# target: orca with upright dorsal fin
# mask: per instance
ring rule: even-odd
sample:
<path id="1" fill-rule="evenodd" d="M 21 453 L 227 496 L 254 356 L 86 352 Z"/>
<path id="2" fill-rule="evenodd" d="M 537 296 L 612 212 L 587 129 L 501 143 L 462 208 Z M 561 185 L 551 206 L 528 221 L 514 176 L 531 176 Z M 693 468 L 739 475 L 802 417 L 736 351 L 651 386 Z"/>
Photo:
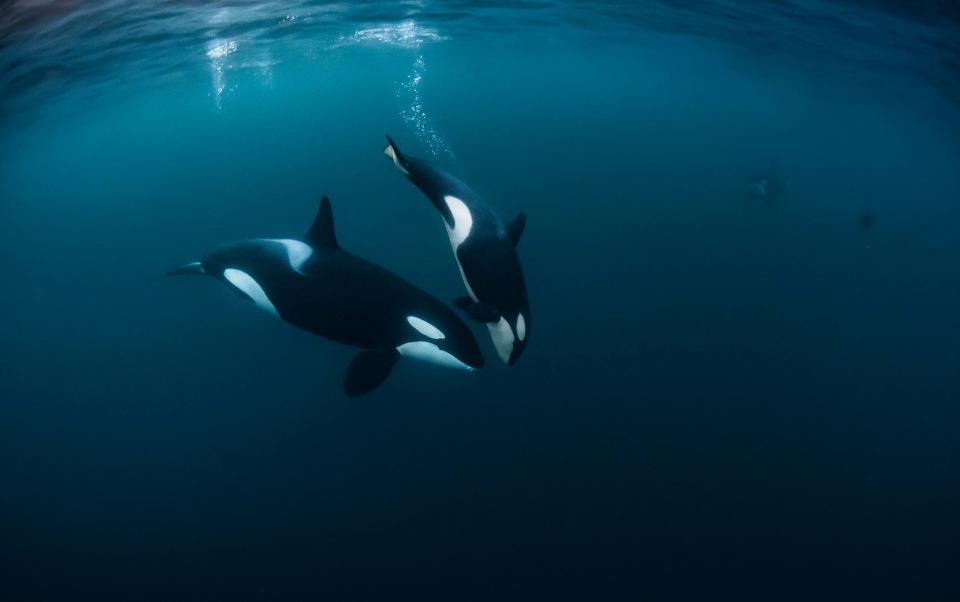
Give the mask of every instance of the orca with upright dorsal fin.
<path id="1" fill-rule="evenodd" d="M 324 196 L 314 223 L 303 240 L 281 239 L 257 239 L 240 241 L 219 247 L 201 259 L 170 271 L 167 275 L 204 274 L 218 279 L 262 309 L 295 326 L 322 337 L 364 349 L 351 363 L 343 385 L 349 396 L 361 396 L 382 384 L 400 357 L 411 357 L 449 367 L 472 371 L 483 366 L 484 362 L 478 345 L 470 330 L 450 308 L 427 293 L 387 270 L 341 249 L 336 238 L 330 201 Z"/>
<path id="2" fill-rule="evenodd" d="M 474 320 L 487 324 L 499 357 L 509 365 L 513 365 L 524 350 L 529 339 L 532 324 L 524 276 L 516 248 L 526 224 L 525 214 L 521 213 L 511 222 L 505 223 L 476 192 L 458 178 L 423 161 L 402 154 L 392 139 L 387 135 L 388 144 L 384 151 L 400 171 L 420 189 L 442 215 L 461 274 L 469 296 L 460 297 L 453 302 Z"/>

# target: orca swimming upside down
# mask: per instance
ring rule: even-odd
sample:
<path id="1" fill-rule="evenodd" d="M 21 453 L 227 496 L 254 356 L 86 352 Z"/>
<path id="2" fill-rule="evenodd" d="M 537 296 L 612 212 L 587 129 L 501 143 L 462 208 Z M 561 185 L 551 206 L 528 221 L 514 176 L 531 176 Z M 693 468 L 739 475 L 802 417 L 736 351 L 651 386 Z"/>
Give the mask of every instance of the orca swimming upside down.
<path id="1" fill-rule="evenodd" d="M 521 213 L 511 222 L 505 223 L 477 193 L 456 177 L 421 160 L 402 154 L 392 139 L 387 135 L 388 144 L 384 151 L 400 171 L 422 191 L 442 216 L 468 295 L 455 300 L 455 305 L 466 312 L 474 320 L 487 325 L 498 354 L 507 365 L 513 365 L 523 352 L 530 337 L 532 322 L 523 272 L 516 248 L 526 223 L 525 214 Z"/>

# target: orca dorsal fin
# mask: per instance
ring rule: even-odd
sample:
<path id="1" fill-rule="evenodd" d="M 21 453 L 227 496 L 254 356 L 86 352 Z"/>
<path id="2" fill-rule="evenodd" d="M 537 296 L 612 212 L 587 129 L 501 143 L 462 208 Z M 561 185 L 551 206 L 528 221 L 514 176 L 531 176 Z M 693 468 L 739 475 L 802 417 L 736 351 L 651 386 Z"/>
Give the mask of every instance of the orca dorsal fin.
<path id="1" fill-rule="evenodd" d="M 331 204 L 328 197 L 323 195 L 319 209 L 314 221 L 305 237 L 305 242 L 312 246 L 320 246 L 329 248 L 338 249 L 339 245 L 336 238 Z"/>
<path id="2" fill-rule="evenodd" d="M 526 223 L 526 217 L 524 212 L 521 212 L 513 221 L 509 222 L 506 226 L 507 235 L 516 247 L 519 241 L 519 240 L 523 233 Z"/>

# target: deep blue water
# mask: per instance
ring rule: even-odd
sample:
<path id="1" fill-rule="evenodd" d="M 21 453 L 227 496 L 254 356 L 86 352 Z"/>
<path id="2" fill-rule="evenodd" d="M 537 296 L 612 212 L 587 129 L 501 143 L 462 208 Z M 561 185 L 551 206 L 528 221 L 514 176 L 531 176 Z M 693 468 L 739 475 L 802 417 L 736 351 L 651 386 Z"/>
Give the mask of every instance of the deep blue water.
<path id="1" fill-rule="evenodd" d="M 960 21 L 950 2 L 496 2 L 329 3 L 45 2 L 19 0 L 0 4 L 0 600 L 686 600 L 958 600 L 960 595 Z M 446 301 L 464 290 L 437 212 L 382 154 L 384 133 L 470 182 L 507 219 L 524 210 L 529 222 L 519 247 L 537 328 L 516 367 L 500 364 L 484 328 L 473 325 L 488 365 L 474 375 L 403 360 L 380 390 L 349 400 L 340 385 L 355 350 L 298 331 L 251 307 L 214 281 L 162 279 L 164 271 L 227 241 L 255 237 L 297 238 L 308 229 L 321 194 L 331 196 L 342 246 L 385 266 Z M 790 183 L 778 199 L 755 199 L 750 186 L 773 169 Z"/>

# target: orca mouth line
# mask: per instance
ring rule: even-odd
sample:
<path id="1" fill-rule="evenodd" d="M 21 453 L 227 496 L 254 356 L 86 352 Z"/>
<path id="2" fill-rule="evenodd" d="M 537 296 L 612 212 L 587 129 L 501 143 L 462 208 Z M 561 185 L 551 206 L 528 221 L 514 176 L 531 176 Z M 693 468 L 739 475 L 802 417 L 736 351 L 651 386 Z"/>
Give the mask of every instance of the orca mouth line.
<path id="1" fill-rule="evenodd" d="M 191 262 L 175 268 L 166 272 L 164 276 L 168 277 L 180 275 L 204 275 L 205 271 L 200 261 L 195 262 Z"/>

